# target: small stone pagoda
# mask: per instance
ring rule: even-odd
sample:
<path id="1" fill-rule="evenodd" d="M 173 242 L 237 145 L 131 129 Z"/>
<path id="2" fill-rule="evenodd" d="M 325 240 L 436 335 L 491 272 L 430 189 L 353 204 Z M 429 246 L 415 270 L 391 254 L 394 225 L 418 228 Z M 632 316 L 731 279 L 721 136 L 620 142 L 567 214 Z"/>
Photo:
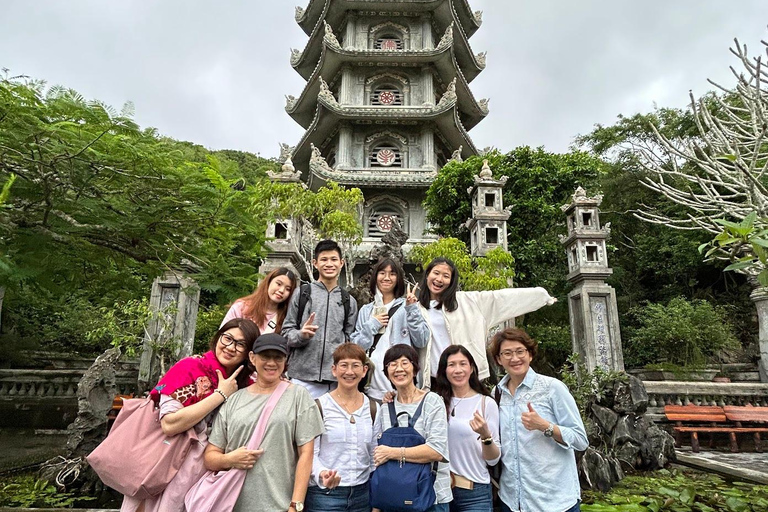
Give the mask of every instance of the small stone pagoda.
<path id="1" fill-rule="evenodd" d="M 561 207 L 567 218 L 568 235 L 559 237 L 567 252 L 569 273 L 566 278 L 575 286 L 568 294 L 573 349 L 580 355 L 590 372 L 599 366 L 607 370 L 623 371 L 624 367 L 615 290 L 604 281 L 613 273 L 608 265 L 606 242 L 610 234 L 610 224 L 600 225 L 599 209 L 603 196 L 589 197 L 580 186 L 572 197 L 572 202 Z"/>
<path id="2" fill-rule="evenodd" d="M 506 223 L 510 216 L 510 207 L 504 208 L 503 203 L 503 187 L 508 180 L 508 176 L 502 176 L 499 180 L 494 179 L 487 160 L 484 160 L 482 169 L 479 175 L 474 176 L 474 185 L 467 190 L 471 197 L 472 211 L 472 218 L 465 222 L 470 234 L 472 256 L 485 256 L 490 251 L 498 247 L 507 250 L 507 227 Z"/>
<path id="3" fill-rule="evenodd" d="M 310 0 L 307 8 L 296 8 L 296 21 L 310 38 L 303 51 L 292 50 L 291 65 L 308 82 L 299 97 L 288 96 L 286 111 L 307 131 L 292 151 L 292 160 L 303 181 L 315 190 L 329 181 L 360 188 L 365 195 L 363 252 L 373 247 L 397 223 L 408 236 L 408 244 L 431 242 L 422 202 L 426 191 L 441 168 L 452 158 L 466 158 L 478 153 L 467 132 L 488 115 L 488 100 L 475 100 L 468 84 L 485 68 L 485 55 L 472 53 L 468 40 L 481 25 L 481 13 L 471 11 L 467 0 Z"/>

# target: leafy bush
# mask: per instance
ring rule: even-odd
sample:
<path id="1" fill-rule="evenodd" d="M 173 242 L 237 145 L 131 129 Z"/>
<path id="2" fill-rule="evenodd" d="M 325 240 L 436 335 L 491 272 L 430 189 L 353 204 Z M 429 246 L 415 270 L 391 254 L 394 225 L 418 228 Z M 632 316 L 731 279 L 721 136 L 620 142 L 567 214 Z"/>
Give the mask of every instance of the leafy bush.
<path id="1" fill-rule="evenodd" d="M 725 481 L 719 476 L 687 470 L 661 470 L 651 473 L 628 476 L 607 493 L 592 491 L 583 491 L 581 510 L 585 512 L 657 512 L 661 511 L 680 512 L 755 512 L 768 510 L 768 486 Z"/>
<path id="2" fill-rule="evenodd" d="M 0 507 L 37 508 L 72 508 L 77 502 L 94 500 L 94 497 L 81 497 L 71 493 L 58 491 L 54 486 L 44 480 L 40 480 L 31 475 L 14 477 L 0 483 Z"/>
<path id="3" fill-rule="evenodd" d="M 706 300 L 697 300 L 689 301 L 683 298 L 674 298 L 667 304 L 652 303 L 631 309 L 629 313 L 631 324 L 626 330 L 625 357 L 627 366 L 636 367 L 664 361 L 688 367 L 701 365 L 709 361 L 715 361 L 723 351 L 739 349 L 739 344 L 733 333 L 724 308 L 714 306 Z"/>
<path id="4" fill-rule="evenodd" d="M 625 382 L 628 377 L 626 373 L 609 370 L 598 367 L 590 372 L 582 362 L 580 356 L 573 354 L 567 360 L 566 365 L 562 368 L 561 375 L 562 381 L 569 389 L 576 402 L 582 417 L 587 418 L 587 410 L 591 403 L 599 400 L 612 391 L 616 382 L 621 381 Z"/>
<path id="5" fill-rule="evenodd" d="M 546 373 L 551 373 L 565 365 L 573 350 L 569 325 L 533 324 L 526 324 L 524 328 L 532 338 L 538 342 L 539 351 L 536 369 L 540 369 Z"/>
<path id="6" fill-rule="evenodd" d="M 208 351 L 210 341 L 218 329 L 228 309 L 228 306 L 212 305 L 206 308 L 201 306 L 198 312 L 195 334 L 194 348 L 193 352 L 196 354 L 201 354 Z"/>

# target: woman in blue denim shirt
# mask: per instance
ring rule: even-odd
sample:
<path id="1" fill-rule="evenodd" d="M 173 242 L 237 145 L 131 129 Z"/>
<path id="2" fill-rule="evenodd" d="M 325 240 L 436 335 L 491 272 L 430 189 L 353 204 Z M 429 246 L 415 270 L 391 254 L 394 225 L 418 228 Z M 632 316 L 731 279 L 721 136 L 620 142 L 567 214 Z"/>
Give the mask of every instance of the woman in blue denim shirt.
<path id="1" fill-rule="evenodd" d="M 500 429 L 502 470 L 499 495 L 502 502 L 502 511 L 545 512 L 576 512 L 580 510 L 580 490 L 575 452 L 588 448 L 588 440 L 576 402 L 565 385 L 557 379 L 537 374 L 529 365 L 537 353 L 537 343 L 522 329 L 507 328 L 493 336 L 490 351 L 497 363 L 503 367 L 507 374 L 497 386 L 496 395 L 500 397 Z"/>

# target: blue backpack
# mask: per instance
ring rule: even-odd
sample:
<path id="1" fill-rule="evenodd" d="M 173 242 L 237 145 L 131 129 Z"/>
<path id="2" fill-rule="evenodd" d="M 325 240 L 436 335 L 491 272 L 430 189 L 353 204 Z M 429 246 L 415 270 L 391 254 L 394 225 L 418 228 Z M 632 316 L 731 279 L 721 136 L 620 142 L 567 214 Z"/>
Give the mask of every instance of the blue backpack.
<path id="1" fill-rule="evenodd" d="M 438 464 L 402 462 L 398 460 L 390 460 L 373 471 L 370 482 L 370 505 L 387 512 L 423 512 L 430 508 L 436 501 L 434 486 Z M 425 444 L 425 439 L 414 427 L 422 411 L 424 399 L 421 400 L 413 416 L 409 418 L 408 427 L 399 427 L 398 416 L 393 402 L 388 403 L 391 427 L 383 432 L 377 444 L 393 447 L 411 447 Z M 408 415 L 407 411 L 399 413 Z"/>

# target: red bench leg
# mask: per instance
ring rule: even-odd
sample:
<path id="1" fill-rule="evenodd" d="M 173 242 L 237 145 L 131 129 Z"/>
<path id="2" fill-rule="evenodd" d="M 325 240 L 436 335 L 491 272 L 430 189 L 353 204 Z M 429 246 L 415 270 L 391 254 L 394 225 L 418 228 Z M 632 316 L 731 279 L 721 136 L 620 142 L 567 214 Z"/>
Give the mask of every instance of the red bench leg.
<path id="1" fill-rule="evenodd" d="M 698 434 L 697 432 L 692 432 L 691 435 L 691 444 L 692 452 L 697 453 L 700 451 L 700 447 L 699 443 Z"/>
<path id="2" fill-rule="evenodd" d="M 731 432 L 729 433 L 730 445 L 730 450 L 735 453 L 739 451 L 739 448 L 735 432 Z"/>
<path id="3" fill-rule="evenodd" d="M 763 452 L 762 451 L 761 444 L 761 440 L 760 433 L 755 431 L 754 435 L 754 439 L 755 451 L 759 453 Z"/>

